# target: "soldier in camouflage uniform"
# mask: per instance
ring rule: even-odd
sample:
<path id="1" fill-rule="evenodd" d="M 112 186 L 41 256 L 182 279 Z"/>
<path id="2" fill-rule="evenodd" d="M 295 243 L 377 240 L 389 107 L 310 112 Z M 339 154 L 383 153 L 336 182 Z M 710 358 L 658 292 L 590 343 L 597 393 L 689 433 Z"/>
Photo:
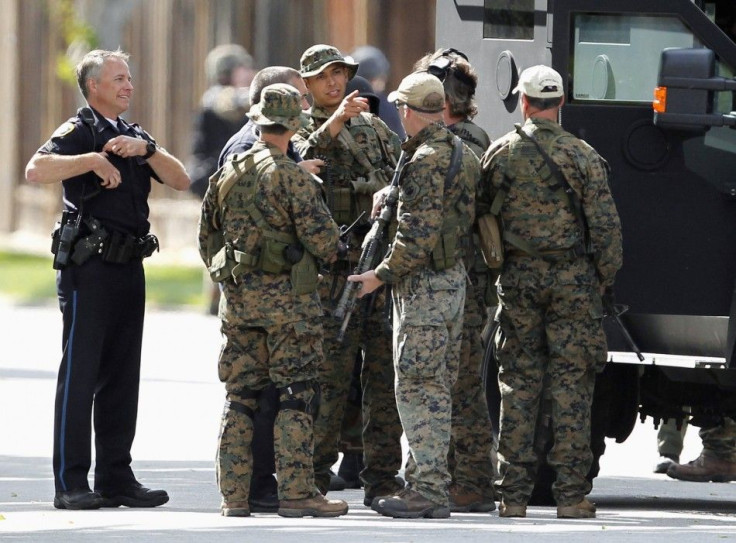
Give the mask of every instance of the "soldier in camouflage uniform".
<path id="1" fill-rule="evenodd" d="M 319 413 L 315 421 L 315 482 L 324 493 L 329 484 L 331 466 L 337 461 L 341 425 L 347 401 L 351 375 L 357 356 L 363 355 L 361 377 L 363 392 L 363 451 L 365 467 L 360 474 L 365 487 L 365 503 L 370 504 L 375 496 L 395 492 L 400 485 L 395 478 L 402 464 L 401 425 L 396 409 L 390 333 L 384 319 L 384 292 L 379 293 L 371 305 L 363 304 L 354 310 L 343 344 L 336 340 L 341 323 L 332 317 L 332 313 L 347 276 L 353 269 L 360 255 L 360 245 L 368 227 L 373 193 L 388 183 L 400 151 L 400 140 L 377 116 L 368 113 L 369 103 L 355 92 L 345 96 L 346 83 L 355 75 L 358 65 L 343 57 L 336 48 L 328 45 L 315 45 L 306 50 L 301 59 L 301 74 L 313 98 L 309 125 L 300 131 L 294 140 L 298 151 L 305 158 L 322 158 L 326 162 L 321 175 L 328 205 L 335 221 L 340 225 L 352 224 L 363 210 L 366 214 L 354 232 L 350 245 L 354 248 L 346 259 L 340 259 L 325 274 L 319 290 L 324 309 L 325 355 L 319 374 L 321 397 Z"/>
<path id="2" fill-rule="evenodd" d="M 517 88 L 525 124 L 496 141 L 483 156 L 481 185 L 478 200 L 478 216 L 488 212 L 499 192 L 503 197 L 500 211 L 506 256 L 497 286 L 501 306 L 500 319 L 501 335 L 498 339 L 499 382 L 502 398 L 499 445 L 500 475 L 497 488 L 501 496 L 500 516 L 523 517 L 536 479 L 537 459 L 534 446 L 536 420 L 542 395 L 550 400 L 554 444 L 546 459 L 557 475 L 552 490 L 559 518 L 594 518 L 596 509 L 585 497 L 592 488 L 586 477 L 592 461 L 590 446 L 590 411 L 596 370 L 601 371 L 606 361 L 606 342 L 602 327 L 603 308 L 602 297 L 611 287 L 622 260 L 620 221 L 607 183 L 608 165 L 589 145 L 563 130 L 557 121 L 564 94 L 561 75 L 546 66 L 534 66 L 522 72 Z M 577 195 L 588 228 L 580 227 L 580 219 L 562 185 L 529 135 L 534 138 L 554 163 Z"/>
<path id="3" fill-rule="evenodd" d="M 339 231 L 323 201 L 316 181 L 285 154 L 290 137 L 308 120 L 301 112 L 299 91 L 287 84 L 272 84 L 263 89 L 260 102 L 252 106 L 248 115 L 260 130 L 260 138 L 249 151 L 231 157 L 217 175 L 213 176 L 203 202 L 199 228 L 199 251 L 214 280 L 222 284 L 224 300 L 220 310 L 224 340 L 218 367 L 219 378 L 226 385 L 227 399 L 221 425 L 217 463 L 218 484 L 222 495 L 222 514 L 226 516 L 249 516 L 248 502 L 252 465 L 253 412 L 257 409 L 259 395 L 271 382 L 278 388 L 280 404 L 274 431 L 280 515 L 290 517 L 313 516 L 338 516 L 348 512 L 346 502 L 326 499 L 315 487 L 312 461 L 313 439 L 313 412 L 317 401 L 316 370 L 322 356 L 321 307 L 317 293 L 317 259 L 328 261 L 336 259 Z"/>
<path id="4" fill-rule="evenodd" d="M 482 512 L 495 510 L 493 486 L 493 437 L 482 374 L 484 349 L 481 338 L 487 307 L 497 305 L 490 271 L 477 248 L 478 244 L 470 232 L 464 243 L 466 250 L 464 261 L 468 274 L 464 312 L 463 336 L 458 377 L 453 388 L 452 432 L 448 460 L 448 467 L 453 479 L 450 488 L 450 504 L 452 512 Z M 471 120 L 478 113 L 474 98 L 477 83 L 477 76 L 464 54 L 454 49 L 440 49 L 424 56 L 414 66 L 416 71 L 427 70 L 442 81 L 445 92 L 444 120 L 448 129 L 457 136 L 480 158 L 490 144 L 490 139 L 484 130 Z"/>
<path id="5" fill-rule="evenodd" d="M 403 79 L 398 90 L 389 94 L 389 100 L 396 103 L 409 138 L 402 146 L 410 158 L 401 175 L 397 214 L 398 228 L 389 252 L 376 269 L 348 278 L 362 283 L 361 296 L 365 296 L 384 283 L 392 284 L 394 362 L 396 374 L 396 396 L 402 423 L 416 468 L 407 474 L 407 487 L 395 495 L 376 498 L 371 507 L 384 516 L 407 518 L 445 518 L 450 517 L 447 458 L 451 428 L 452 406 L 451 390 L 456 379 L 459 365 L 465 292 L 465 269 L 462 259 L 461 239 L 473 223 L 476 182 L 479 176 L 479 161 L 472 151 L 443 126 L 444 90 L 439 79 L 425 72 L 416 72 Z"/>

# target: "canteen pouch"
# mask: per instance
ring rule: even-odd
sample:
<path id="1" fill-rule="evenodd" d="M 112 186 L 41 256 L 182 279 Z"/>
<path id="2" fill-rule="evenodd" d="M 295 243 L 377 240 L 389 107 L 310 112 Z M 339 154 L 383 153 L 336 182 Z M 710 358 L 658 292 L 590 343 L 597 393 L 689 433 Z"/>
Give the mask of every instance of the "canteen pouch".
<path id="1" fill-rule="evenodd" d="M 492 214 L 485 214 L 477 219 L 479 239 L 480 239 L 480 249 L 484 260 L 488 268 L 493 269 L 497 269 L 502 266 L 504 259 L 502 237 L 498 217 Z"/>

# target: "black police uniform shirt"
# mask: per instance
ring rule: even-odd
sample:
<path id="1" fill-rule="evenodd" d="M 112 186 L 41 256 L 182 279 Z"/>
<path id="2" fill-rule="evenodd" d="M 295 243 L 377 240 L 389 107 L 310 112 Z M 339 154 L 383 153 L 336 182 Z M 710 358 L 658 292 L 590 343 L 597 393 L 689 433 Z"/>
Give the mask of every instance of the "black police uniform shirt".
<path id="1" fill-rule="evenodd" d="M 108 152 L 108 161 L 121 172 L 121 183 L 114 189 L 106 189 L 100 186 L 101 179 L 92 171 L 63 181 L 63 198 L 65 209 L 77 212 L 81 206 L 83 216 L 90 216 L 100 221 L 106 228 L 139 237 L 148 233 L 150 228 L 148 198 L 151 188 L 151 178 L 161 181 L 142 156 L 123 158 Z M 54 132 L 49 140 L 39 149 L 39 153 L 73 156 L 91 152 L 100 152 L 108 140 L 112 139 L 120 134 L 143 139 L 149 142 L 156 143 L 154 139 L 136 124 L 129 124 L 123 120 L 119 119 L 120 133 L 100 114 L 94 110 L 94 125 L 88 125 L 83 120 L 80 113 L 63 124 Z"/>

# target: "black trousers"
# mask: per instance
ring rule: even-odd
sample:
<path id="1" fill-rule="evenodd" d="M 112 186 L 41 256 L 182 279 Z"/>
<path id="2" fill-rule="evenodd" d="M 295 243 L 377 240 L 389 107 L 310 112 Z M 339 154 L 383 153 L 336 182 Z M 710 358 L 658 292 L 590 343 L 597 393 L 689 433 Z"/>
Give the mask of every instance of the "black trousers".
<path id="1" fill-rule="evenodd" d="M 251 499 L 258 499 L 277 494 L 277 482 L 274 476 L 275 470 L 274 424 L 278 409 L 278 392 L 272 383 L 268 388 L 263 391 L 259 400 L 259 407 L 254 416 L 254 432 L 251 447 L 253 458 L 253 470 L 249 494 Z"/>
<path id="2" fill-rule="evenodd" d="M 57 274 L 57 286 L 60 308 L 63 314 L 63 353 L 58 376 L 55 411 L 53 465 L 56 491 L 65 491 L 89 488 L 87 476 L 91 465 L 91 433 L 93 412 L 96 451 L 94 488 L 98 491 L 109 492 L 134 483 L 130 452 L 136 429 L 143 324 L 145 305 L 145 277 L 141 260 L 123 264 L 107 264 L 95 255 L 81 266 L 71 265 Z"/>

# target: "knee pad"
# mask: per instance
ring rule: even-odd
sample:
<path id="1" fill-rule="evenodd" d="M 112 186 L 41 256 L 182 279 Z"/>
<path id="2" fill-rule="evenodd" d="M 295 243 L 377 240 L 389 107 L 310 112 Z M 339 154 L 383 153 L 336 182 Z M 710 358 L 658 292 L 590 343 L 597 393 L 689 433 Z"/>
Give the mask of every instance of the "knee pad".
<path id="1" fill-rule="evenodd" d="M 278 389 L 279 395 L 279 410 L 293 410 L 300 411 L 315 417 L 318 411 L 319 401 L 319 387 L 317 383 L 313 381 L 294 382 Z M 305 401 L 306 396 L 309 400 Z"/>

